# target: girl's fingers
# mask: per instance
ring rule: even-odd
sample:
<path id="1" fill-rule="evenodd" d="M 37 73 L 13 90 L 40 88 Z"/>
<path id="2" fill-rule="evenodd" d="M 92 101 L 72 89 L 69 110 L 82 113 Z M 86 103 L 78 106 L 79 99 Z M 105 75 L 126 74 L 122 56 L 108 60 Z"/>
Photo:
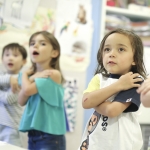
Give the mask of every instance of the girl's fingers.
<path id="1" fill-rule="evenodd" d="M 44 70 L 46 71 L 38 72 L 35 74 L 35 78 L 47 78 L 51 76 L 52 75 L 52 71 L 48 70 Z"/>
<path id="2" fill-rule="evenodd" d="M 135 73 L 130 75 L 134 78 L 140 77 L 138 76 L 141 76 L 137 73 Z"/>
<path id="3" fill-rule="evenodd" d="M 140 85 L 141 84 L 134 84 L 133 87 L 138 87 L 139 89 Z"/>
<path id="4" fill-rule="evenodd" d="M 144 80 L 141 78 L 136 78 L 135 77 L 134 82 L 139 82 Z"/>
<path id="5" fill-rule="evenodd" d="M 44 73 L 49 76 L 53 75 L 51 74 L 53 73 L 49 71 L 49 72 Z"/>

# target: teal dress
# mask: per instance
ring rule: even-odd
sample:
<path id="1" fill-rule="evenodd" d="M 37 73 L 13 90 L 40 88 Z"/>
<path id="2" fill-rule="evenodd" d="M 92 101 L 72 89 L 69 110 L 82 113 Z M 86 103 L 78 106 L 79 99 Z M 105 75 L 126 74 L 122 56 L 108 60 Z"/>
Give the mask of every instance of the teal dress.
<path id="1" fill-rule="evenodd" d="M 30 130 L 36 130 L 51 134 L 60 135 L 65 134 L 66 132 L 66 123 L 65 116 L 63 99 L 64 95 L 64 91 L 63 87 L 55 82 L 50 78 L 38 78 L 34 80 L 38 91 L 38 93 L 29 97 L 20 123 L 19 130 L 23 132 L 26 132 Z M 19 80 L 21 80 L 21 74 L 19 77 Z"/>

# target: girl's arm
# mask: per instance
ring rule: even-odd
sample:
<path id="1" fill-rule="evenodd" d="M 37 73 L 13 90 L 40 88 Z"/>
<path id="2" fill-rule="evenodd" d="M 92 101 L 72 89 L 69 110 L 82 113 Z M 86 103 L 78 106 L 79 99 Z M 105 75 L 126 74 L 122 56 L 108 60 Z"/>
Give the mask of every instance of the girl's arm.
<path id="1" fill-rule="evenodd" d="M 85 93 L 83 96 L 82 103 L 83 108 L 87 109 L 96 107 L 97 106 L 102 103 L 110 97 L 116 93 L 122 90 L 120 88 L 118 85 L 119 82 L 118 81 L 114 83 L 109 86 L 105 87 L 106 88 L 99 89 L 89 93 Z M 117 88 L 114 88 L 115 87 Z"/>
<path id="2" fill-rule="evenodd" d="M 29 70 L 28 70 L 22 74 L 22 85 L 21 83 L 22 86 L 18 96 L 18 103 L 22 106 L 26 105 L 26 104 L 28 100 L 29 96 L 30 96 L 32 95 L 28 95 L 32 93 L 33 96 L 33 92 L 34 93 L 38 92 L 36 90 L 36 85 L 34 88 L 33 84 L 34 86 L 35 84 L 32 80 L 30 81 L 28 77 L 32 72 L 30 68 Z M 32 90 L 30 91 L 31 93 L 28 92 L 28 90 Z M 32 86 L 31 85 L 32 83 Z"/>
<path id="3" fill-rule="evenodd" d="M 126 103 L 116 102 L 118 101 L 112 102 L 107 101 L 105 102 L 104 102 L 98 106 L 96 107 L 95 108 L 96 111 L 101 114 L 105 116 L 111 117 L 115 117 L 119 115 L 126 109 L 131 105 L 131 102 Z"/>
<path id="4" fill-rule="evenodd" d="M 24 95 L 24 93 L 22 89 L 21 89 L 18 96 L 18 103 L 22 106 L 26 105 L 26 104 L 28 100 L 29 96 Z"/>
<path id="5" fill-rule="evenodd" d="M 28 97 L 37 93 L 38 92 L 36 86 L 35 82 L 31 82 L 29 79 L 28 75 L 30 75 L 26 72 L 25 71 L 22 75 L 22 89 L 21 90 L 23 95 L 27 97 Z"/>
<path id="6" fill-rule="evenodd" d="M 22 86 L 21 90 L 19 94 L 18 100 L 19 104 L 23 106 L 27 103 L 29 96 L 36 94 L 38 92 L 37 89 L 35 82 L 34 83 L 35 78 L 44 78 L 51 77 L 51 79 L 55 82 L 59 84 L 61 83 L 61 75 L 59 71 L 55 70 L 47 70 L 40 72 L 38 72 L 33 75 L 29 78 L 28 77 L 31 73 L 31 72 L 29 69 L 28 71 L 24 72 L 22 76 Z"/>
<path id="7" fill-rule="evenodd" d="M 85 93 L 83 96 L 82 103 L 83 108 L 87 109 L 91 108 L 95 108 L 96 107 L 105 101 L 110 97 L 116 93 L 135 87 L 139 87 L 140 85 L 141 84 L 137 84 L 135 83 L 143 80 L 140 78 L 135 78 L 139 76 L 139 74 L 134 74 L 131 72 L 130 72 L 126 74 L 121 76 L 119 79 L 119 80 L 112 84 L 106 87 L 89 93 Z"/>
<path id="8" fill-rule="evenodd" d="M 59 71 L 55 70 L 45 70 L 41 72 L 37 72 L 37 73 L 33 75 L 33 77 L 31 76 L 32 79 L 29 79 L 28 76 L 30 73 L 31 72 L 27 72 L 23 73 L 22 80 L 22 84 L 23 94 L 26 96 L 30 96 L 36 94 L 38 92 L 35 82 L 34 83 L 35 78 L 47 78 L 49 77 L 57 83 L 60 84 L 61 82 L 61 75 Z"/>

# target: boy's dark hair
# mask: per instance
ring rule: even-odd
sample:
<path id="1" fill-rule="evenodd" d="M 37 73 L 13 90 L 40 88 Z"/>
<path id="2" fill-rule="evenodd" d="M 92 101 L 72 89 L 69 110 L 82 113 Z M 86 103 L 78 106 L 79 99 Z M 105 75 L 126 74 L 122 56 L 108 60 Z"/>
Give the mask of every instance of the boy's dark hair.
<path id="1" fill-rule="evenodd" d="M 98 65 L 96 69 L 95 74 L 100 73 L 102 73 L 102 75 L 108 77 L 109 75 L 109 74 L 105 68 L 104 69 L 103 62 L 103 50 L 105 42 L 109 35 L 116 33 L 117 33 L 127 36 L 129 38 L 132 48 L 132 49 L 134 53 L 134 60 L 136 65 L 134 66 L 132 66 L 131 71 L 134 73 L 139 73 L 142 77 L 146 78 L 146 71 L 143 59 L 144 52 L 143 51 L 143 44 L 139 36 L 137 35 L 133 32 L 128 30 L 122 29 L 116 29 L 112 31 L 111 31 L 105 35 L 102 41 L 101 42 L 100 47 L 98 51 L 97 56 Z"/>
<path id="2" fill-rule="evenodd" d="M 5 50 L 10 50 L 8 49 L 14 50 L 18 50 L 21 54 L 24 60 L 27 58 L 27 52 L 25 48 L 19 44 L 17 43 L 9 43 L 11 44 L 7 44 L 6 47 L 5 45 L 2 51 L 2 57 L 3 57 Z"/>

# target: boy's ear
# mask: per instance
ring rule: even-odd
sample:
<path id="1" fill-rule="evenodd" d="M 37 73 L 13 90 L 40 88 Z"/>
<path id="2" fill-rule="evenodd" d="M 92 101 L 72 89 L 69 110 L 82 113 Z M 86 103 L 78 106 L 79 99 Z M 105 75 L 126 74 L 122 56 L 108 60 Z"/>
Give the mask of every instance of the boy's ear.
<path id="1" fill-rule="evenodd" d="M 52 53 L 52 58 L 56 58 L 59 54 L 59 51 L 57 50 L 53 50 Z"/>

